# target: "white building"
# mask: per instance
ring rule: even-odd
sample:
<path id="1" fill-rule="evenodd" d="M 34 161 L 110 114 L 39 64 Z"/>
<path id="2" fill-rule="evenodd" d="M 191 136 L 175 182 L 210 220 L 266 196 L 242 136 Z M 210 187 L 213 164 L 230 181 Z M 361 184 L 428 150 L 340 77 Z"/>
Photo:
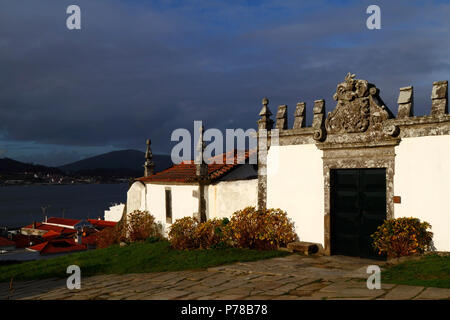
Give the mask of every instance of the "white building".
<path id="1" fill-rule="evenodd" d="M 121 203 L 120 204 L 116 204 L 112 206 L 107 210 L 104 211 L 104 220 L 106 221 L 110 221 L 117 222 L 122 218 L 125 208 L 125 204 Z"/>
<path id="2" fill-rule="evenodd" d="M 287 129 L 287 105 L 279 106 L 275 126 L 279 133 L 277 141 L 268 138 L 259 140 L 258 165 L 258 179 L 242 176 L 233 181 L 225 181 L 226 174 L 206 185 L 204 194 L 207 218 L 228 216 L 233 212 L 246 206 L 256 204 L 260 208 L 280 208 L 286 211 L 295 224 L 300 240 L 318 243 L 323 246 L 326 254 L 338 254 L 375 257 L 370 236 L 384 220 L 402 217 L 415 217 L 432 224 L 434 249 L 441 251 L 450 251 L 450 204 L 448 200 L 450 189 L 450 118 L 447 99 L 448 81 L 433 82 L 430 115 L 415 117 L 413 113 L 413 87 L 401 88 L 398 100 L 398 112 L 396 116 L 385 106 L 375 85 L 348 74 L 343 82 L 338 84 L 334 98 L 338 102 L 333 111 L 325 115 L 325 100 L 315 100 L 313 110 L 313 122 L 311 127 L 305 127 L 305 102 L 297 103 L 293 128 Z M 128 193 L 127 212 L 137 209 L 148 210 L 161 221 L 169 222 L 181 217 L 196 214 L 199 210 L 198 195 L 199 183 L 187 182 L 186 177 L 195 177 L 195 166 L 191 164 L 169 169 L 159 174 L 139 179 L 133 184 Z M 259 130 L 274 131 L 267 99 L 264 99 L 258 126 Z M 170 220 L 167 211 L 170 203 L 171 216 Z M 260 148 L 267 144 L 268 152 Z M 208 168 L 208 174 L 213 173 L 214 168 Z"/>
<path id="3" fill-rule="evenodd" d="M 168 226 L 177 219 L 187 216 L 195 216 L 202 220 L 199 210 L 199 194 L 203 193 L 205 209 L 203 219 L 230 217 L 232 213 L 245 207 L 257 205 L 257 171 L 256 166 L 249 164 L 225 164 L 209 164 L 207 175 L 199 182 L 196 172 L 197 166 L 191 161 L 175 165 L 161 172 L 137 179 L 131 186 L 127 194 L 127 214 L 137 210 L 148 211 L 155 217 L 157 221 L 162 223 L 166 231 Z M 217 157 L 225 158 L 226 154 Z M 248 160 L 248 151 L 245 158 Z"/>

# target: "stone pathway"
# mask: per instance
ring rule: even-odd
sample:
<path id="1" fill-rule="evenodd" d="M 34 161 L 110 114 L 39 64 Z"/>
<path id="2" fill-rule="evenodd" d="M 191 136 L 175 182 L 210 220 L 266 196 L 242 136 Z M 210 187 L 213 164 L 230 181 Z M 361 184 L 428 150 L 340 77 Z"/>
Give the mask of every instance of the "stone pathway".
<path id="1" fill-rule="evenodd" d="M 0 283 L 0 299 L 45 299 L 56 300 L 63 299 L 76 300 L 99 299 L 117 300 L 126 299 L 136 300 L 145 299 L 189 299 L 208 300 L 212 299 L 225 300 L 258 300 L 279 299 L 288 300 L 355 299 L 380 299 L 384 300 L 413 299 L 450 299 L 450 289 L 432 288 L 387 284 L 383 284 L 381 289 L 370 290 L 366 288 L 367 266 L 376 264 L 382 267 L 384 262 L 341 256 L 310 256 L 292 255 L 285 257 L 216 267 L 205 270 L 117 275 L 104 275 L 82 278 L 80 290 L 69 290 L 66 286 L 66 279 L 52 279 L 35 281 L 17 282 L 13 284 L 13 291 L 9 290 L 9 283 Z"/>

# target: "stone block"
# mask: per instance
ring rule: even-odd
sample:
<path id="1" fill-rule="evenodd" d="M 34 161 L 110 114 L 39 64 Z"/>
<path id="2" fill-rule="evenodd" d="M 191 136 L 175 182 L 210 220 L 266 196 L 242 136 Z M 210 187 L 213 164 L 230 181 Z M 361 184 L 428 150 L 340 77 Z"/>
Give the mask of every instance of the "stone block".
<path id="1" fill-rule="evenodd" d="M 431 115 L 435 116 L 438 115 L 442 115 L 448 113 L 448 81 L 439 81 L 433 83 L 433 87 L 431 97 L 432 100 Z"/>
<path id="2" fill-rule="evenodd" d="M 297 242 L 293 242 L 288 244 L 287 247 L 290 252 L 295 252 L 300 253 L 306 255 L 316 254 L 320 252 L 319 246 L 318 244 L 309 242 L 304 242 L 301 241 Z"/>
<path id="3" fill-rule="evenodd" d="M 287 105 L 280 105 L 278 108 L 278 110 L 276 116 L 276 128 L 280 130 L 284 130 L 287 129 Z"/>
<path id="4" fill-rule="evenodd" d="M 306 103 L 304 102 L 299 102 L 297 104 L 294 116 L 295 116 L 294 121 L 293 129 L 297 129 L 302 128 L 306 126 L 306 119 L 305 115 Z"/>
<path id="5" fill-rule="evenodd" d="M 398 111 L 397 118 L 402 119 L 400 118 L 405 118 L 413 116 L 413 88 L 414 87 L 410 86 L 408 87 L 400 88 L 400 91 L 398 99 Z"/>
<path id="6" fill-rule="evenodd" d="M 400 88 L 400 91 L 397 103 L 402 104 L 406 103 L 410 103 L 412 100 L 413 91 L 413 87 L 411 86 L 406 87 Z"/>

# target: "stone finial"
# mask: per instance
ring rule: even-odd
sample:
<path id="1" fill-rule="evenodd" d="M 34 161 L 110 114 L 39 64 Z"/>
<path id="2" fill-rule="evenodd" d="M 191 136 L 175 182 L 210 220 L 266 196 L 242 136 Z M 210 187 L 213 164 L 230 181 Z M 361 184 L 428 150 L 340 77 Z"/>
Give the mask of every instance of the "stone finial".
<path id="1" fill-rule="evenodd" d="M 399 96 L 397 101 L 398 105 L 398 111 L 397 118 L 401 119 L 402 118 L 412 117 L 414 115 L 413 104 L 413 86 L 409 86 L 407 87 L 400 88 Z"/>
<path id="2" fill-rule="evenodd" d="M 325 102 L 322 98 L 321 100 L 315 100 L 314 102 L 313 113 L 313 121 L 312 126 L 314 130 L 314 133 L 313 138 L 317 141 L 322 141 L 325 137 L 325 114 L 324 116 L 325 108 Z"/>
<path id="3" fill-rule="evenodd" d="M 154 169 L 155 165 L 152 159 L 151 143 L 151 139 L 147 139 L 146 144 L 147 144 L 147 148 L 145 156 L 144 171 L 144 176 L 146 177 L 150 176 L 154 174 Z"/>
<path id="4" fill-rule="evenodd" d="M 276 128 L 280 130 L 284 130 L 287 129 L 287 124 L 288 126 L 287 119 L 287 105 L 280 105 L 278 108 L 278 110 L 276 116 Z"/>
<path id="5" fill-rule="evenodd" d="M 299 102 L 297 104 L 294 116 L 295 116 L 294 121 L 293 128 L 296 129 L 301 128 L 306 126 L 306 119 L 305 115 L 306 103 L 304 102 Z"/>
<path id="6" fill-rule="evenodd" d="M 432 100 L 431 115 L 440 115 L 447 114 L 448 112 L 448 81 L 436 81 L 438 82 L 433 82 L 433 87 L 431 97 Z"/>
<path id="7" fill-rule="evenodd" d="M 203 125 L 199 127 L 199 138 L 197 146 L 197 157 L 195 162 L 196 164 L 196 173 L 197 177 L 201 178 L 205 178 L 207 176 L 208 172 L 208 167 L 203 158 L 203 156 L 205 148 L 205 143 L 203 139 L 204 129 Z"/>
<path id="8" fill-rule="evenodd" d="M 267 98 L 263 98 L 262 102 L 263 106 L 259 114 L 262 118 L 257 121 L 258 127 L 258 129 L 264 129 L 271 130 L 273 126 L 273 120 L 269 118 L 272 114 L 269 109 L 268 106 L 269 101 Z"/>

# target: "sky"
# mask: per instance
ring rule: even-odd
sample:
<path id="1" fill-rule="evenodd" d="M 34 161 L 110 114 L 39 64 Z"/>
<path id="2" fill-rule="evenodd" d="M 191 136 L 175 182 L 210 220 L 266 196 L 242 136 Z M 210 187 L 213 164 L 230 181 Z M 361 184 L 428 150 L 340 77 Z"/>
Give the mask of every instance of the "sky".
<path id="1" fill-rule="evenodd" d="M 376 85 L 387 107 L 396 115 L 399 87 L 414 86 L 415 115 L 424 115 L 430 113 L 432 81 L 450 79 L 450 3 L 446 1 L 338 1 L 261 0 L 257 1 L 217 0 L 155 1 L 133 0 L 0 0 L 0 157 L 8 157 L 23 161 L 55 166 L 113 150 L 134 149 L 145 151 L 146 138 L 151 138 L 153 153 L 169 153 L 176 142 L 170 142 L 171 133 L 179 127 L 192 131 L 194 120 L 202 120 L 206 128 L 230 129 L 239 128 L 255 128 L 263 96 L 270 99 L 269 107 L 274 115 L 278 105 L 287 104 L 291 127 L 296 103 L 302 101 L 307 103 L 307 120 L 310 125 L 313 100 L 325 99 L 327 111 L 333 110 L 336 103 L 332 98 L 338 84 L 349 72 Z M 375 3 L 381 8 L 381 30 L 370 30 L 366 27 L 367 7 Z M 69 30 L 66 26 L 67 6 L 77 4 L 81 10 L 81 30 Z"/>

